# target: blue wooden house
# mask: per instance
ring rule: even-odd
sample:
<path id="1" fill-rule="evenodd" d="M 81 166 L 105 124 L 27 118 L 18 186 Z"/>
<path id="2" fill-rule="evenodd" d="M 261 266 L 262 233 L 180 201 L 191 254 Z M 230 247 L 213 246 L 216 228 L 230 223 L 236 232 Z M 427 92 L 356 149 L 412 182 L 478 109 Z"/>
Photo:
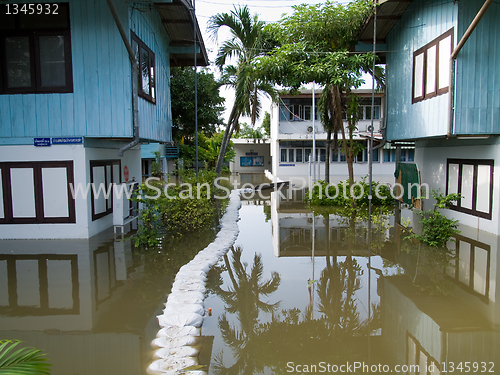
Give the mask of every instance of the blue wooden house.
<path id="1" fill-rule="evenodd" d="M 107 187 L 111 184 L 141 180 L 141 143 L 171 143 L 171 125 L 170 66 L 194 66 L 195 43 L 192 4 L 187 0 L 168 0 L 131 2 L 123 0 L 101 1 L 70 0 L 60 3 L 1 3 L 0 9 L 0 238 L 88 238 L 112 225 L 113 197 L 94 191 L 90 185 Z M 199 30 L 195 41 L 198 65 L 207 65 L 207 55 Z M 134 74 L 134 64 L 139 68 Z"/>
<path id="2" fill-rule="evenodd" d="M 500 234 L 500 174 L 498 170 L 500 163 L 500 75 L 498 71 L 500 64 L 500 3 L 489 0 L 469 0 L 465 1 L 429 0 L 397 1 L 379 1 L 377 16 L 377 40 L 379 55 L 387 68 L 387 137 L 389 141 L 416 141 L 415 161 L 421 174 L 421 182 L 428 184 L 430 189 L 440 189 L 442 193 L 459 193 L 463 196 L 447 214 L 465 225 L 472 226 L 491 233 Z M 360 37 L 360 42 L 369 44 L 373 41 L 374 19 L 372 15 Z"/>

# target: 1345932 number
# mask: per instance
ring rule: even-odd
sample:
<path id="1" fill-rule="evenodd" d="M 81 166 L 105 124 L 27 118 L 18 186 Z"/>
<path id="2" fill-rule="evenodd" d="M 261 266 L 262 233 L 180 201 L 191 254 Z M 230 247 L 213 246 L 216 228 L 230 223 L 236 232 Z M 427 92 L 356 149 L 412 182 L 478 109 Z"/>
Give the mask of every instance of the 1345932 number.
<path id="1" fill-rule="evenodd" d="M 41 3 L 36 4 L 6 4 L 4 9 L 6 15 L 15 15 L 19 14 L 30 15 L 42 15 L 40 14 L 49 15 L 55 15 L 59 14 L 58 11 L 59 6 L 57 3 L 49 4 Z"/>
<path id="2" fill-rule="evenodd" d="M 467 373 L 494 373 L 494 362 L 441 362 L 442 373 L 456 373 L 460 372 Z"/>

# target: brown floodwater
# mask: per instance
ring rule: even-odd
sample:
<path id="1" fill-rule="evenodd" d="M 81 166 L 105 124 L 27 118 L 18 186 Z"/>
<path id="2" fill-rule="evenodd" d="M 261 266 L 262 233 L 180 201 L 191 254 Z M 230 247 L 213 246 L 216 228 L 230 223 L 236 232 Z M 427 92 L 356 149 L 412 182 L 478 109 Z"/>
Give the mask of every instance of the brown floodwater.
<path id="1" fill-rule="evenodd" d="M 202 329 L 203 347 L 199 360 L 209 374 L 370 373 L 394 372 L 422 374 L 467 373 L 500 373 L 500 306 L 495 299 L 500 298 L 498 245 L 500 238 L 466 227 L 446 249 L 431 249 L 408 240 L 403 229 L 394 227 L 392 215 L 378 218 L 369 230 L 361 211 L 354 216 L 333 210 L 310 211 L 302 202 L 302 192 L 296 191 L 287 198 L 279 198 L 275 193 L 256 199 L 244 199 L 240 214 L 240 233 L 234 248 L 210 271 L 205 309 L 211 308 L 212 314 L 206 316 Z M 159 328 L 156 318 L 161 312 L 177 270 L 214 239 L 214 231 L 164 241 L 160 250 L 136 250 L 130 238 L 113 241 L 112 232 L 108 231 L 89 240 L 0 241 L 0 339 L 16 339 L 47 352 L 54 375 L 145 374 L 152 357 L 151 343 Z"/>

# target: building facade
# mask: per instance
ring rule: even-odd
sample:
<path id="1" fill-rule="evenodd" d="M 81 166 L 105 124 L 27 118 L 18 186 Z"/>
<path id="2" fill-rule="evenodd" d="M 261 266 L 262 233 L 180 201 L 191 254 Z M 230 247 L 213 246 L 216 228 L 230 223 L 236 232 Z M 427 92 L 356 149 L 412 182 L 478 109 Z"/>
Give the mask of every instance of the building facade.
<path id="1" fill-rule="evenodd" d="M 313 134 L 315 130 L 316 148 L 316 169 L 317 179 L 324 179 L 326 156 L 326 142 L 327 134 L 321 123 L 317 106 L 315 118 L 313 118 L 312 90 L 304 90 L 298 95 L 281 95 L 279 105 L 273 105 L 271 113 L 271 146 L 272 170 L 274 175 L 284 179 L 294 177 L 307 177 L 310 173 L 309 159 L 312 154 L 313 144 Z M 396 153 L 396 148 L 388 144 L 382 147 L 383 138 L 382 133 L 384 121 L 384 98 L 382 93 L 375 93 L 375 100 L 373 126 L 374 124 L 374 145 L 380 147 L 373 150 L 373 174 L 379 176 L 382 180 L 393 181 Z M 363 146 L 363 151 L 357 155 L 354 166 L 354 171 L 356 178 L 360 178 L 368 174 L 368 145 L 372 120 L 371 97 L 371 90 L 355 90 L 360 97 L 357 129 L 353 138 Z M 332 147 L 330 155 L 330 170 L 331 180 L 345 179 L 348 173 L 346 162 L 340 144 L 335 153 Z M 401 157 L 403 161 L 414 159 L 413 146 L 410 145 L 402 151 Z M 319 89 L 315 94 L 316 104 L 322 95 Z M 342 141 L 342 136 L 339 132 L 338 141 Z"/>
<path id="2" fill-rule="evenodd" d="M 91 2 L 79 0 L 36 7 L 43 4 L 2 4 L 0 39 L 1 56 L 0 67 L 0 238 L 88 238 L 112 225 L 113 197 L 91 190 L 91 184 L 109 189 L 110 184 L 141 180 L 141 143 L 165 143 L 171 141 L 170 66 L 193 65 L 193 20 L 189 2 L 182 0 L 132 3 L 121 0 L 114 0 L 117 15 L 139 67 L 137 122 L 133 115 L 132 64 L 116 23 L 106 2 Z M 198 40 L 198 60 L 200 64 L 207 64 L 206 53 L 200 34 Z M 132 140 L 136 141 L 135 146 L 127 149 Z M 138 126 L 138 134 L 134 134 L 134 126 Z"/>
<path id="3" fill-rule="evenodd" d="M 500 31 L 500 26 L 497 21 L 500 11 L 499 5 L 494 2 L 478 0 L 450 2 L 444 0 L 426 1 L 418 0 L 410 3 L 400 1 L 380 3 L 378 15 L 390 14 L 395 17 L 380 17 L 377 32 L 382 51 L 391 51 L 381 55 L 386 64 L 387 72 L 387 138 L 391 141 L 416 141 L 415 162 L 421 174 L 421 182 L 429 185 L 430 189 L 439 190 L 443 193 L 460 193 L 463 197 L 446 213 L 449 217 L 458 220 L 463 224 L 496 234 L 500 234 L 500 208 L 498 198 L 500 194 L 500 174 L 498 168 L 500 161 L 500 127 L 498 121 L 500 117 L 500 79 L 496 73 L 500 62 L 500 39 L 496 38 Z M 373 38 L 373 22 L 369 22 L 361 37 L 364 41 Z M 469 35 L 467 31 L 476 16 L 480 19 Z"/>

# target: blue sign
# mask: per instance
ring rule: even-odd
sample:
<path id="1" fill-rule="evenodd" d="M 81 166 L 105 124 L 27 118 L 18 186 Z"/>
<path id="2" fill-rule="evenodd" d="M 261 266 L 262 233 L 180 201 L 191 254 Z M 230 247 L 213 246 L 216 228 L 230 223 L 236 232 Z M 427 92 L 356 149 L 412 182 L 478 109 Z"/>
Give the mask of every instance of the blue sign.
<path id="1" fill-rule="evenodd" d="M 293 167 L 296 165 L 294 164 L 279 164 L 280 167 Z"/>
<path id="2" fill-rule="evenodd" d="M 34 146 L 41 147 L 46 147 L 51 145 L 50 138 L 34 138 Z"/>
<path id="3" fill-rule="evenodd" d="M 79 144 L 83 143 L 83 138 L 81 137 L 59 137 L 57 138 L 52 138 L 52 144 Z"/>

